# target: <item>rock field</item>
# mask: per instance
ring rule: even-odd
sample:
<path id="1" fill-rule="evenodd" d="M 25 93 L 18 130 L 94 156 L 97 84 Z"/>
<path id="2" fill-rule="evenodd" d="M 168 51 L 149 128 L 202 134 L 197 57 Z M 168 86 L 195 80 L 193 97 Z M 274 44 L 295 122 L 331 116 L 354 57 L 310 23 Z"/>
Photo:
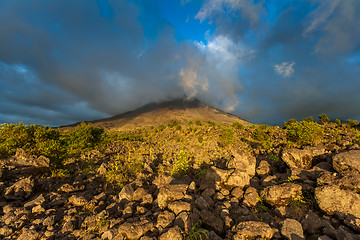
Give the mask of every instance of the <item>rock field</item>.
<path id="1" fill-rule="evenodd" d="M 291 148 L 283 151 L 280 160 L 283 164 L 273 160 L 258 160 L 254 154 L 243 151 L 234 151 L 232 159 L 225 164 L 212 164 L 203 175 L 190 174 L 177 178 L 164 174 L 155 174 L 151 165 L 134 181 L 124 186 L 119 192 L 107 187 L 100 169 L 95 173 L 86 173 L 64 178 L 48 177 L 41 177 L 43 172 L 49 167 L 49 161 L 44 157 L 28 156 L 20 148 L 15 156 L 2 160 L 0 176 L 0 239 L 34 240 L 39 239 L 128 239 L 132 240 L 171 239 L 295 239 L 317 239 L 321 240 L 334 239 L 360 239 L 360 150 L 347 150 L 340 152 L 331 152 L 322 145 L 300 149 Z M 318 159 L 315 166 L 307 164 L 312 157 Z"/>

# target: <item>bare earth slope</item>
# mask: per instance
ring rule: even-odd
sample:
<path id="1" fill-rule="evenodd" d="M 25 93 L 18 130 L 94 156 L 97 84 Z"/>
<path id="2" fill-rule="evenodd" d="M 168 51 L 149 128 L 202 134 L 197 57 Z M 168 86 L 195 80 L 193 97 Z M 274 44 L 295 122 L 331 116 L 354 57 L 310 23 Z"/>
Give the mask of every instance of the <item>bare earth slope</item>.
<path id="1" fill-rule="evenodd" d="M 123 130 L 130 130 L 136 128 L 144 128 L 152 126 L 156 127 L 160 125 L 166 125 L 171 122 L 176 121 L 181 124 L 185 124 L 191 121 L 197 121 L 206 122 L 211 121 L 223 124 L 231 124 L 235 122 L 238 122 L 244 125 L 248 125 L 252 124 L 234 115 L 226 113 L 202 103 L 197 100 L 188 100 L 178 99 L 172 101 L 148 104 L 133 111 L 131 111 L 108 118 L 94 121 L 94 126 L 102 127 L 106 129 Z"/>

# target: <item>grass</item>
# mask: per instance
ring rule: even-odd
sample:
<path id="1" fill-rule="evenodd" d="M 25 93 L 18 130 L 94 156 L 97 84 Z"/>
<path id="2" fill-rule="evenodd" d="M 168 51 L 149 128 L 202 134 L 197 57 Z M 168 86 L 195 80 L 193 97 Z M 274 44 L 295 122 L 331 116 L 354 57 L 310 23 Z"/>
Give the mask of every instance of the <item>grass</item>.
<path id="1" fill-rule="evenodd" d="M 257 198 L 258 202 L 256 206 L 257 210 L 260 212 L 269 212 L 269 209 L 265 204 L 262 197 L 260 196 L 258 197 Z"/>
<path id="2" fill-rule="evenodd" d="M 172 122 L 166 125 L 122 132 L 108 131 L 84 122 L 71 130 L 61 131 L 57 129 L 35 125 L 15 124 L 0 124 L 0 158 L 4 159 L 15 154 L 18 148 L 22 148 L 30 155 L 43 155 L 50 159 L 49 177 L 64 178 L 80 173 L 95 174 L 102 163 L 106 163 L 108 170 L 104 177 L 107 182 L 115 186 L 121 186 L 141 175 L 145 162 L 153 164 L 153 171 L 166 173 L 176 176 L 187 174 L 192 167 L 192 162 L 199 165 L 218 159 L 226 159 L 231 157 L 231 149 L 247 149 L 252 152 L 258 149 L 267 154 L 269 160 L 276 162 L 280 161 L 279 153 L 285 147 L 302 147 L 319 143 L 338 143 L 346 140 L 350 144 L 360 144 L 360 132 L 357 121 L 352 120 L 347 122 L 326 122 L 326 124 L 319 124 L 309 118 L 299 122 L 295 120 L 286 121 L 283 128 L 274 127 L 266 125 L 254 125 L 246 126 L 236 122 L 230 125 L 208 122 L 194 121 L 182 125 L 177 122 Z M 203 175 L 207 170 L 200 169 L 197 174 Z M 97 157 L 92 153 L 98 152 Z"/>
<path id="3" fill-rule="evenodd" d="M 183 150 L 181 150 L 178 155 L 176 160 L 171 171 L 171 175 L 177 177 L 184 175 L 189 169 L 190 165 L 189 161 L 188 156 Z"/>
<path id="4" fill-rule="evenodd" d="M 201 240 L 205 239 L 204 237 L 203 239 L 204 235 L 206 238 L 207 239 L 209 239 L 206 233 L 208 232 L 208 231 L 204 229 L 200 229 L 201 223 L 202 222 L 196 222 L 192 227 L 189 233 L 186 238 L 188 240 Z"/>

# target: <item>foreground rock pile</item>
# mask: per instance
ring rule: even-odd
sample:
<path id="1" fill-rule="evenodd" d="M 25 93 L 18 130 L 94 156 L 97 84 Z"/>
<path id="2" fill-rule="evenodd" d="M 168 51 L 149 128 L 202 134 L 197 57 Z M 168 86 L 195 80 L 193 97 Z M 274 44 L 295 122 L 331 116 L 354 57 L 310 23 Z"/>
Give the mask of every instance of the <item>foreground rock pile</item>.
<path id="1" fill-rule="evenodd" d="M 48 168 L 50 162 L 44 157 L 27 156 L 20 149 L 15 157 L 1 161 L 0 239 L 139 239 L 143 240 L 158 239 L 237 239 L 360 239 L 360 150 L 349 150 L 342 152 L 332 152 L 323 146 L 310 148 L 285 150 L 276 158 L 271 159 L 242 151 L 232 151 L 233 159 L 212 164 L 203 174 L 190 174 L 177 178 L 164 174 L 151 173 L 155 169 L 150 169 L 145 175 L 126 185 L 118 192 L 107 186 L 102 174 L 80 174 L 76 176 L 59 178 L 42 177 L 42 172 Z"/>

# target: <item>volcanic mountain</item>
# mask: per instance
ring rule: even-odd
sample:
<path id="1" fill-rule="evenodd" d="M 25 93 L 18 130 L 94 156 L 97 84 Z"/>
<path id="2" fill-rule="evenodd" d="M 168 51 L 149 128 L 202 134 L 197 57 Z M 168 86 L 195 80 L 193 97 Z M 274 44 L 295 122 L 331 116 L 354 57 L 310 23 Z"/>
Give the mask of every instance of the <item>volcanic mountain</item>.
<path id="1" fill-rule="evenodd" d="M 223 124 L 231 124 L 235 122 L 238 122 L 244 125 L 249 125 L 251 123 L 231 114 L 226 113 L 222 111 L 207 105 L 196 99 L 189 100 L 181 99 L 174 100 L 165 102 L 148 104 L 135 110 L 120 114 L 109 118 L 92 121 L 94 126 L 102 127 L 106 129 L 121 130 L 130 130 L 130 129 L 164 125 L 175 121 L 181 124 L 185 124 L 191 121 L 209 122 L 210 121 Z M 65 128 L 74 126 L 75 125 L 66 126 Z"/>

